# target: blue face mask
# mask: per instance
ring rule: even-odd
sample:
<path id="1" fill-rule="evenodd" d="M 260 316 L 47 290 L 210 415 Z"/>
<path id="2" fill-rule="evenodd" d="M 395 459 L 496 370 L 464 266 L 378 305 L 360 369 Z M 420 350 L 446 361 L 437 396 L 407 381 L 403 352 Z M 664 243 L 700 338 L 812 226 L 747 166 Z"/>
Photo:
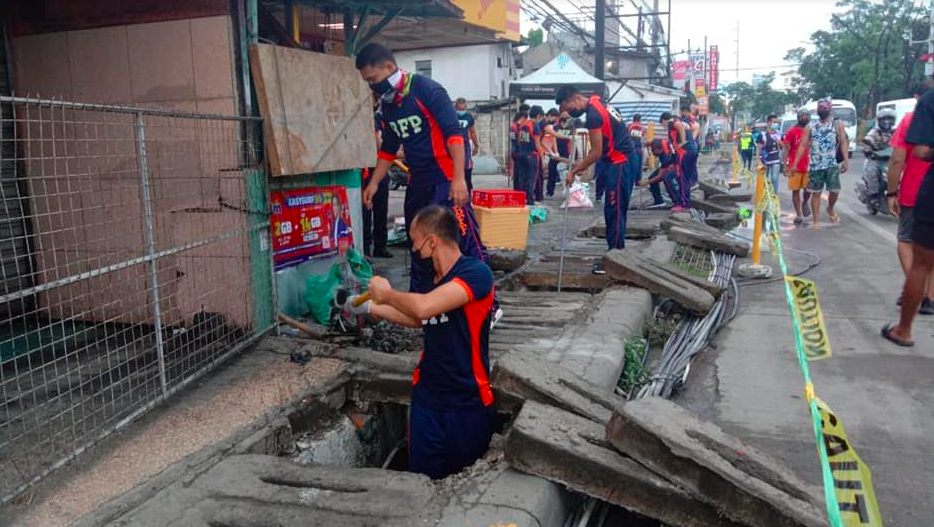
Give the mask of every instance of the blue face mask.
<path id="1" fill-rule="evenodd" d="M 779 131 L 780 129 L 780 125 L 777 123 L 773 123 L 771 126 L 771 130 L 774 131 Z"/>

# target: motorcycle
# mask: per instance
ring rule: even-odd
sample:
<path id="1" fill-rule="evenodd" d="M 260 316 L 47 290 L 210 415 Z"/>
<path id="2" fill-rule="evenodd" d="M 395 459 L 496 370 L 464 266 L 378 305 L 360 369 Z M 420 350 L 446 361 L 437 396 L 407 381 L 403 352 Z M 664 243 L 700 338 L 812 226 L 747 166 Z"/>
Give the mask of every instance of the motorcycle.
<path id="1" fill-rule="evenodd" d="M 866 159 L 861 180 L 857 182 L 856 189 L 857 197 L 866 207 L 870 214 L 875 215 L 879 213 L 890 214 L 885 195 L 887 184 L 887 176 L 888 162 L 892 153 L 892 148 L 888 147 L 880 150 L 866 152 Z"/>

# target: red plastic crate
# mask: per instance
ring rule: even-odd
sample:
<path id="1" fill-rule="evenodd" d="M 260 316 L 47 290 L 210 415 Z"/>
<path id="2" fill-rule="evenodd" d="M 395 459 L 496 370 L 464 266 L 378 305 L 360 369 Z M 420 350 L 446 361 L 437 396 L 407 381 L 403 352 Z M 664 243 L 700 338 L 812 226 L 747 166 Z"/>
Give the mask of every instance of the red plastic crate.
<path id="1" fill-rule="evenodd" d="M 474 190 L 472 202 L 475 206 L 479 206 L 489 208 L 520 208 L 526 206 L 526 199 L 525 192 L 519 191 L 499 189 L 488 189 L 484 190 Z"/>

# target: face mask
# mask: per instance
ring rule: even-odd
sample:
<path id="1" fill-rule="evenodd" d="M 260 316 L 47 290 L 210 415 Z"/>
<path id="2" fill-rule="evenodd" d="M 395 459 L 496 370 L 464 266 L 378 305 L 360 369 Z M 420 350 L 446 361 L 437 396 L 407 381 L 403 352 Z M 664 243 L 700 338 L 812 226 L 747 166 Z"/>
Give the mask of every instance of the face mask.
<path id="1" fill-rule="evenodd" d="M 770 127 L 772 131 L 777 131 L 780 129 L 780 125 L 776 123 L 773 123 Z"/>
<path id="2" fill-rule="evenodd" d="M 432 258 L 434 250 L 428 257 L 422 257 L 421 252 L 428 242 L 430 238 L 426 238 L 418 249 L 414 251 L 414 258 L 418 259 L 423 267 L 429 268 L 433 268 L 433 260 Z"/>
<path id="3" fill-rule="evenodd" d="M 585 109 L 581 108 L 574 108 L 576 109 L 572 109 L 568 110 L 569 115 L 570 115 L 575 118 L 581 117 L 585 112 Z"/>
<path id="4" fill-rule="evenodd" d="M 467 110 L 461 111 L 458 110 L 457 113 L 458 117 L 463 118 L 465 118 L 467 115 Z"/>
<path id="5" fill-rule="evenodd" d="M 386 78 L 378 82 L 370 84 L 370 88 L 377 96 L 384 97 L 393 92 L 396 85 L 401 78 L 402 73 L 401 70 L 397 70 Z"/>
<path id="6" fill-rule="evenodd" d="M 830 114 L 830 112 L 826 110 L 820 110 L 816 113 L 818 113 L 818 116 L 822 119 L 826 119 Z"/>
<path id="7" fill-rule="evenodd" d="M 808 125 L 809 123 L 809 119 L 799 119 L 798 122 L 799 125 L 803 127 Z"/>

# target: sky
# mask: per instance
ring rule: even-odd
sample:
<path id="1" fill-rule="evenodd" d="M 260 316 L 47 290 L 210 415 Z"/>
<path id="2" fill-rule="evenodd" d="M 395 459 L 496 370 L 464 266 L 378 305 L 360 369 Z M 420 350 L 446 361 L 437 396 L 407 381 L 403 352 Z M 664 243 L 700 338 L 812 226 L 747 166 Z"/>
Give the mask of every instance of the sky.
<path id="1" fill-rule="evenodd" d="M 749 82 L 754 73 L 764 74 L 774 70 L 778 74 L 793 68 L 775 68 L 788 63 L 783 59 L 788 50 L 797 47 L 807 47 L 810 35 L 818 29 L 830 29 L 830 16 L 836 11 L 835 0 L 671 0 L 671 47 L 673 53 L 686 50 L 689 42 L 693 49 L 703 48 L 705 35 L 709 44 L 717 45 L 720 53 L 720 85 L 726 85 L 737 80 L 736 63 L 736 25 L 739 21 L 739 64 L 738 79 Z M 578 5 L 593 7 L 595 0 L 550 0 L 551 4 L 566 14 L 579 12 Z M 524 33 L 537 25 L 523 12 L 521 29 Z M 627 7 L 622 13 L 636 12 L 629 0 L 616 0 L 619 4 Z M 668 0 L 659 0 L 660 10 L 667 9 Z M 628 18 L 630 28 L 635 26 L 635 18 Z M 685 59 L 686 55 L 675 55 L 672 60 Z M 653 0 L 645 0 L 650 6 Z M 663 15 L 662 22 L 668 23 Z"/>

